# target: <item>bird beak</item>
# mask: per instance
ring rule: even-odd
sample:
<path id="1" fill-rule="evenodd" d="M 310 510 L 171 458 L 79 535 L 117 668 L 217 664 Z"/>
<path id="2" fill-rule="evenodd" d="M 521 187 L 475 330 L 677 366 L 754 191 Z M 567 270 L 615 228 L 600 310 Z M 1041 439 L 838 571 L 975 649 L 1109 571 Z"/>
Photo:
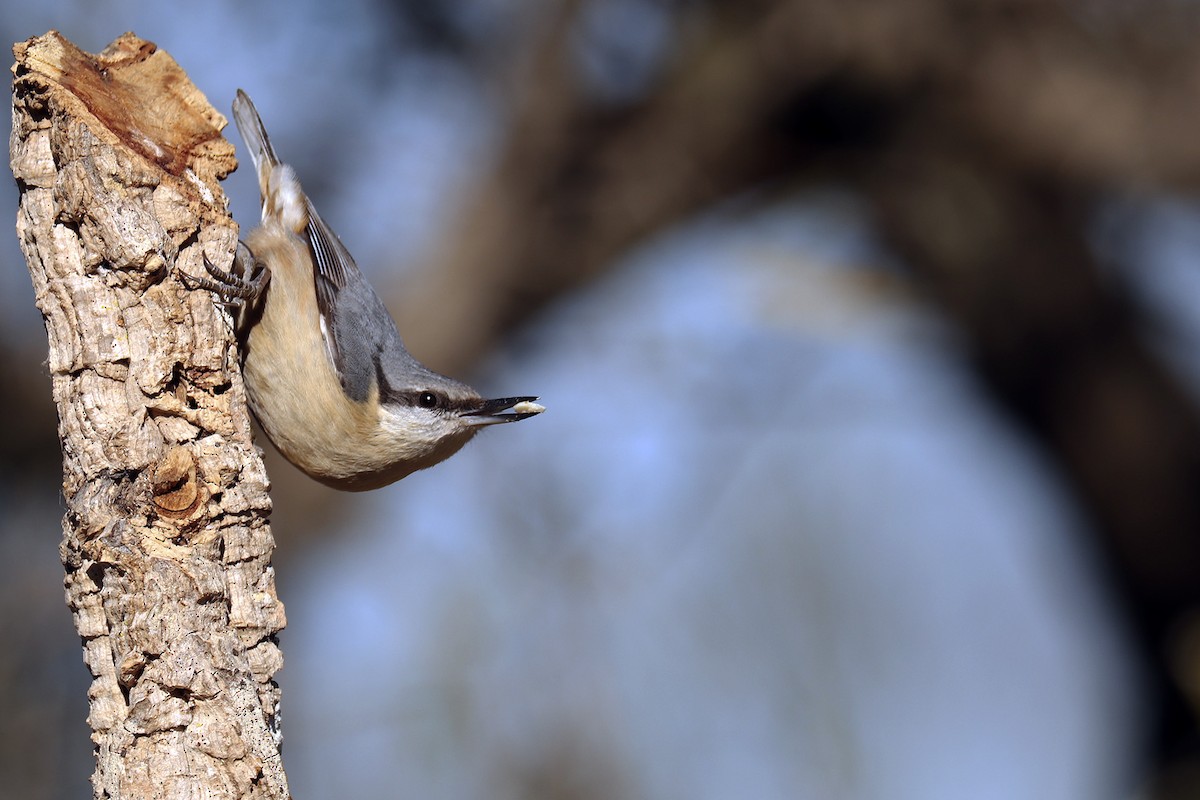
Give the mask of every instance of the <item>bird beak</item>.
<path id="1" fill-rule="evenodd" d="M 545 410 L 543 406 L 536 403 L 537 397 L 511 397 L 483 401 L 477 409 L 464 415 L 464 420 L 473 426 L 480 426 L 519 421 L 539 414 Z"/>

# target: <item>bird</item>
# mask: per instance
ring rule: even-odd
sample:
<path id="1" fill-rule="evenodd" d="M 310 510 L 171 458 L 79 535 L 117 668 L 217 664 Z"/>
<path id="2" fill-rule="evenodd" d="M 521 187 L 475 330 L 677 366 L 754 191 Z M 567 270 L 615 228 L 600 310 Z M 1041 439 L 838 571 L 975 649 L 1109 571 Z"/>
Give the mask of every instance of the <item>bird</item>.
<path id="1" fill-rule="evenodd" d="M 348 251 L 305 194 L 293 168 L 278 158 L 257 110 L 247 94 L 239 88 L 231 110 L 256 173 L 261 194 L 261 223 L 237 245 L 232 271 L 222 269 L 203 258 L 210 277 L 200 283 L 240 308 L 238 322 L 244 380 L 250 408 L 266 435 L 283 457 L 315 480 L 344 491 L 362 491 L 383 487 L 452 456 L 485 427 L 527 419 L 544 411 L 534 395 L 486 399 L 465 383 L 430 370 L 408 352 L 391 315 Z"/>

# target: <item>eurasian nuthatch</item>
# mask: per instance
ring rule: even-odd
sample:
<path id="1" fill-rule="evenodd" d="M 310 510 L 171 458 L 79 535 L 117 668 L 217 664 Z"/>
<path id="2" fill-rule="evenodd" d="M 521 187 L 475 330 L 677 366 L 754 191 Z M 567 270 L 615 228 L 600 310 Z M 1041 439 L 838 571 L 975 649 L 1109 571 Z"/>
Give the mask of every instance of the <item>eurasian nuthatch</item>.
<path id="1" fill-rule="evenodd" d="M 526 419 L 543 411 L 532 396 L 485 400 L 469 386 L 426 368 L 405 349 L 393 319 L 348 252 L 305 195 L 292 168 L 277 159 L 258 113 L 246 94 L 239 89 L 232 115 L 256 170 L 262 198 L 262 223 L 239 246 L 233 274 L 205 262 L 217 282 L 204 282 L 227 299 L 242 300 L 243 370 L 250 406 L 270 440 L 289 461 L 314 478 L 341 490 L 364 490 L 384 486 L 452 456 L 484 426 Z"/>

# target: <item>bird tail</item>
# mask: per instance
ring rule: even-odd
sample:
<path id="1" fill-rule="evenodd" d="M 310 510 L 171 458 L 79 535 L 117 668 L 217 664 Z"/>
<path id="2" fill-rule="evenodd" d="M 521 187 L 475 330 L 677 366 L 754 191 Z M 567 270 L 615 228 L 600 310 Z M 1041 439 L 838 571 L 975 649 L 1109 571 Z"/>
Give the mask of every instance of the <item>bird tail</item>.
<path id="1" fill-rule="evenodd" d="M 280 162 L 272 146 L 260 116 L 247 94 L 239 88 L 232 107 L 235 124 L 247 147 L 251 161 L 254 165 L 262 199 L 262 220 L 275 219 L 288 228 L 298 233 L 304 230 L 308 223 L 307 204 L 297 177 L 291 167 Z"/>

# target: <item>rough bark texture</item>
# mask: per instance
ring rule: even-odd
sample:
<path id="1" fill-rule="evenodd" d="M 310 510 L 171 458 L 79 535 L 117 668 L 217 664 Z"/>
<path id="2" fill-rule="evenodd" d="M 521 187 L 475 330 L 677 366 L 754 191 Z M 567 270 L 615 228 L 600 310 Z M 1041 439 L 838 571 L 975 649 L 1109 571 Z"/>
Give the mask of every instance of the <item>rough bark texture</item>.
<path id="1" fill-rule="evenodd" d="M 16 45 L 11 165 L 21 193 L 17 229 L 48 334 L 50 371 L 63 451 L 65 512 L 62 549 L 66 594 L 92 676 L 89 721 L 98 761 L 93 781 L 96 798 L 287 798 L 288 792 L 279 754 L 279 690 L 272 678 L 283 660 L 273 636 L 285 625 L 284 611 L 274 592 L 267 475 L 254 447 L 231 327 L 207 291 L 190 291 L 179 272 L 202 273 L 202 252 L 218 265 L 229 266 L 238 233 L 217 182 L 236 167 L 232 147 L 219 133 L 226 123 L 168 55 L 129 33 L 98 55 L 85 54 L 53 32 Z"/>

